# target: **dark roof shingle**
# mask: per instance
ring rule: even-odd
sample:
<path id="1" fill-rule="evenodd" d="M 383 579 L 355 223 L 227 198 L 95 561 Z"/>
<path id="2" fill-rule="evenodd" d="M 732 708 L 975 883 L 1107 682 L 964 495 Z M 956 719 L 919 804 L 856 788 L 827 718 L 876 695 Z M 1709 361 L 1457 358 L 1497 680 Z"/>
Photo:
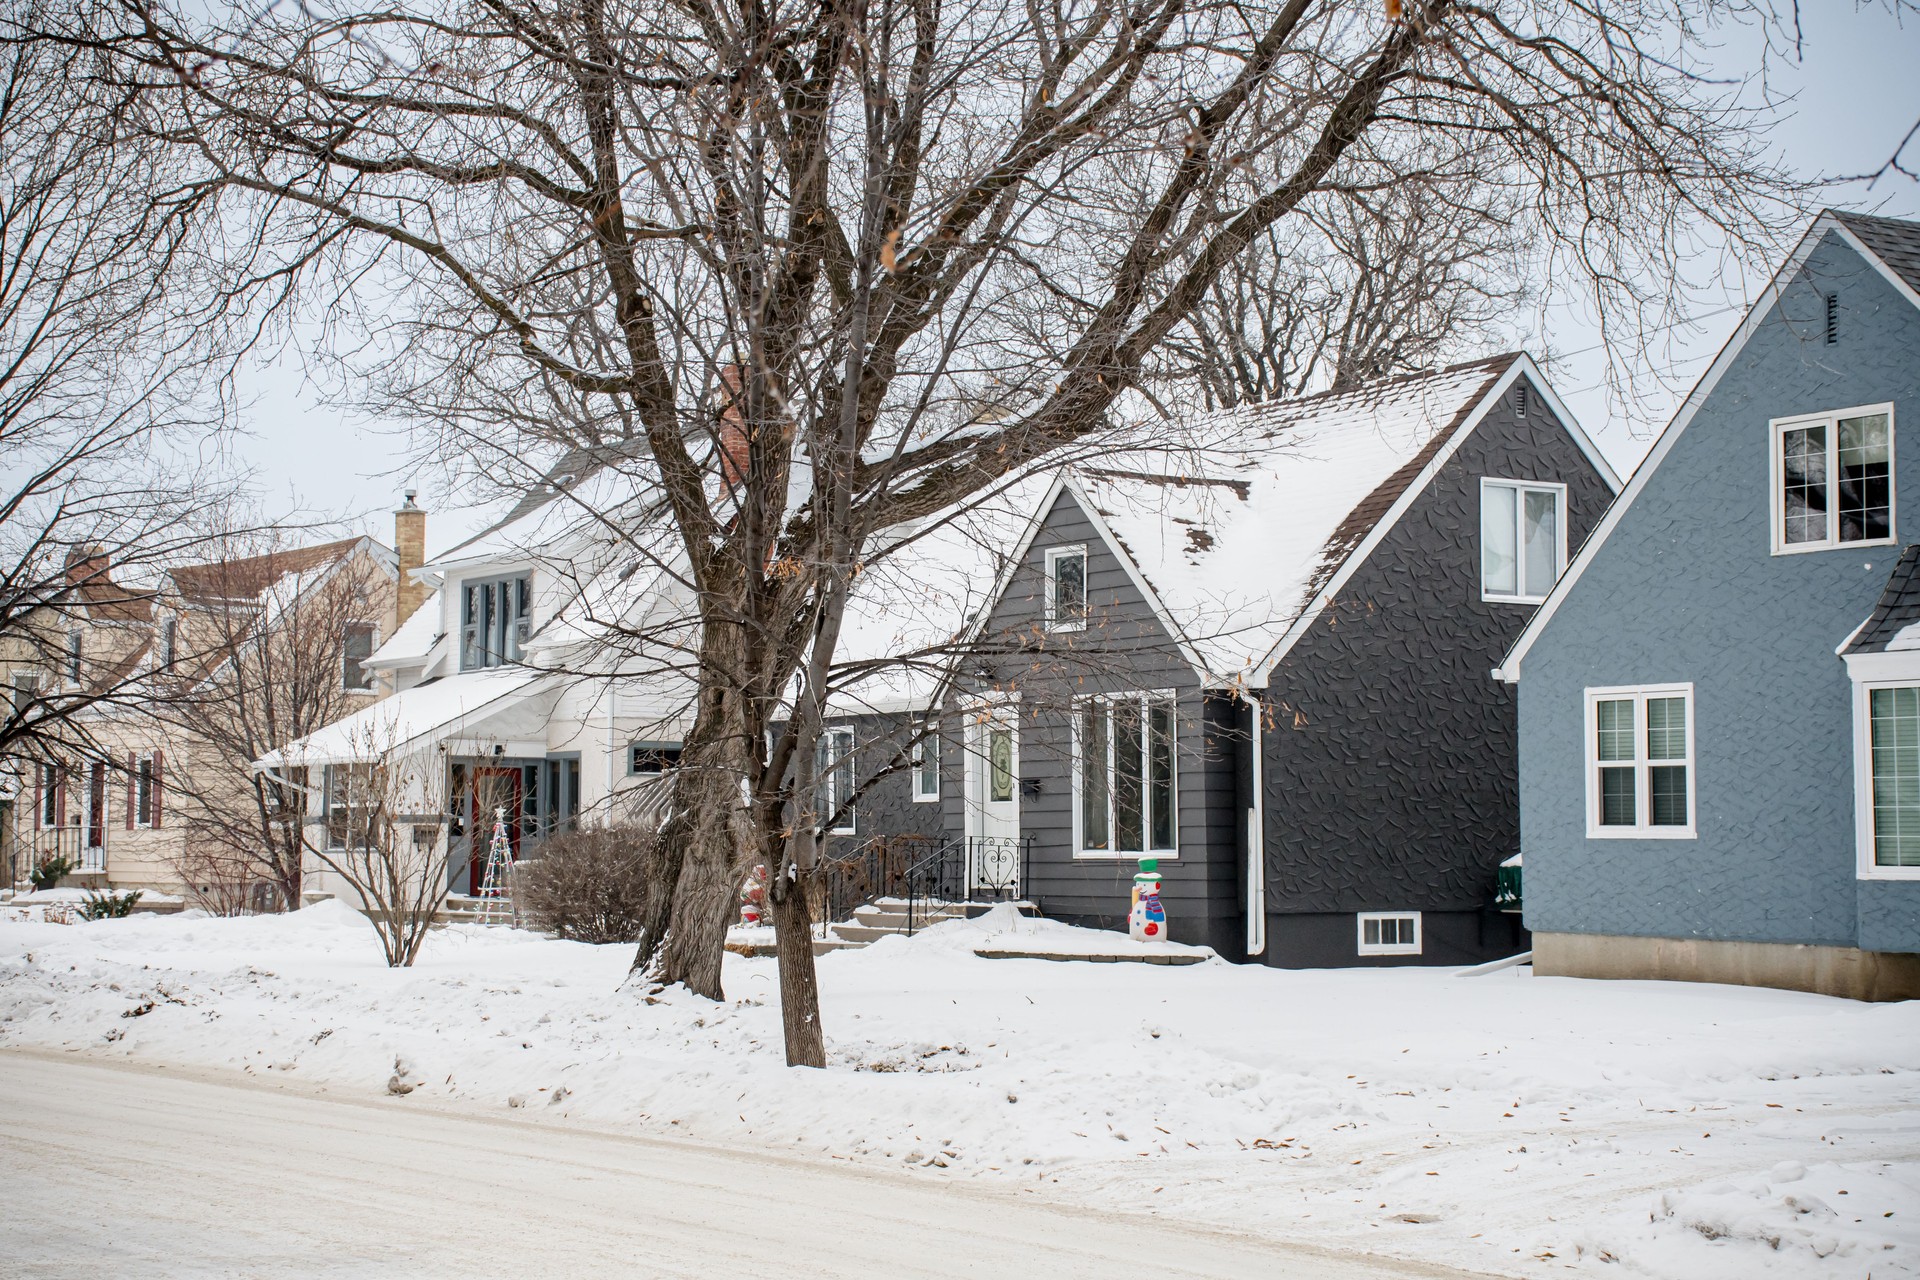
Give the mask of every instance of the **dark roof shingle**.
<path id="1" fill-rule="evenodd" d="M 1832 214 L 1910 287 L 1920 293 L 1920 223 L 1835 210 Z"/>
<path id="2" fill-rule="evenodd" d="M 1873 611 L 1848 642 L 1842 651 L 1843 655 L 1884 652 L 1906 627 L 1920 621 L 1920 543 L 1906 547 L 1892 571 Z"/>

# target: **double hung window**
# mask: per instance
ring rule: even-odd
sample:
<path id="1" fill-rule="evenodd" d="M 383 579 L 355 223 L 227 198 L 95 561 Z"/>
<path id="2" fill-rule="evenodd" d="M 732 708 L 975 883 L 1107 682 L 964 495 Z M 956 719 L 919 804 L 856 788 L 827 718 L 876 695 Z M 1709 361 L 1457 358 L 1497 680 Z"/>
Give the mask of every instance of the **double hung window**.
<path id="1" fill-rule="evenodd" d="M 1046 553 L 1046 621 L 1050 630 L 1075 630 L 1084 628 L 1088 612 L 1087 575 L 1087 554 L 1084 546 L 1052 547 Z"/>
<path id="2" fill-rule="evenodd" d="M 1772 537 L 1774 554 L 1779 554 L 1894 541 L 1893 416 L 1890 404 L 1776 421 L 1772 424 Z"/>
<path id="3" fill-rule="evenodd" d="M 1162 692 L 1097 696 L 1081 701 L 1075 709 L 1075 762 L 1078 804 L 1079 852 L 1087 856 L 1154 852 L 1177 853 L 1177 807 L 1175 749 L 1175 704 L 1173 695 Z"/>
<path id="4" fill-rule="evenodd" d="M 1589 837 L 1694 837 L 1694 738 L 1691 685 L 1588 690 L 1586 707 L 1588 826 Z"/>
<path id="5" fill-rule="evenodd" d="M 1482 480 L 1482 598 L 1493 601 L 1538 603 L 1548 595 L 1565 565 L 1566 541 L 1564 514 L 1566 490 L 1564 485 L 1527 483 L 1487 478 Z"/>
<path id="6" fill-rule="evenodd" d="M 854 740 L 852 729 L 844 727 L 832 727 L 822 730 L 816 749 L 816 775 L 819 780 L 818 820 L 831 823 L 830 831 L 841 835 L 855 831 L 855 818 L 852 802 L 854 788 L 853 765 Z"/>
<path id="7" fill-rule="evenodd" d="M 371 765 L 329 765 L 325 773 L 326 811 L 326 846 L 330 851 L 370 848 L 370 825 L 373 814 L 373 778 Z"/>
<path id="8" fill-rule="evenodd" d="M 367 692 L 373 689 L 372 671 L 365 664 L 374 651 L 375 629 L 374 624 L 363 622 L 350 622 L 344 625 L 342 645 L 342 690 L 349 692 Z"/>
<path id="9" fill-rule="evenodd" d="M 486 580 L 469 580 L 463 584 L 461 670 L 468 670 L 498 666 L 518 661 L 529 632 L 532 602 L 529 577 L 521 576 Z"/>
<path id="10" fill-rule="evenodd" d="M 133 810 L 134 826 L 141 828 L 149 828 L 156 825 L 155 786 L 155 759 L 151 754 L 136 758 L 133 782 Z"/>

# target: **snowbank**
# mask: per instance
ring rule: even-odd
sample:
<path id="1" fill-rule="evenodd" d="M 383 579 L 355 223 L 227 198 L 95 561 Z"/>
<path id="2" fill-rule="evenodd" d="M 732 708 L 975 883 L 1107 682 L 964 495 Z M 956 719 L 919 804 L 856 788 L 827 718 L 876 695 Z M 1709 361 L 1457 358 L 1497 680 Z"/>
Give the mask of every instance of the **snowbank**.
<path id="1" fill-rule="evenodd" d="M 1184 968 L 979 959 L 971 953 L 989 939 L 1111 948 L 1119 939 L 997 913 L 819 959 L 831 1069 L 804 1073 L 782 1066 L 774 960 L 727 957 L 728 1003 L 622 986 L 631 952 L 464 925 L 436 931 L 416 969 L 386 970 L 367 922 L 336 902 L 283 918 L 133 917 L 83 927 L 0 923 L 0 1042 L 228 1069 L 418 1103 L 480 1107 L 549 1122 L 683 1135 L 912 1168 L 923 1176 L 1011 1179 L 1055 1197 L 1517 1275 L 1602 1267 L 1604 1275 L 1715 1278 L 1920 1275 L 1920 1009 L 1742 988 L 1530 978 L 1524 969 L 1465 980 L 1435 969 L 1274 972 L 1212 960 Z"/>

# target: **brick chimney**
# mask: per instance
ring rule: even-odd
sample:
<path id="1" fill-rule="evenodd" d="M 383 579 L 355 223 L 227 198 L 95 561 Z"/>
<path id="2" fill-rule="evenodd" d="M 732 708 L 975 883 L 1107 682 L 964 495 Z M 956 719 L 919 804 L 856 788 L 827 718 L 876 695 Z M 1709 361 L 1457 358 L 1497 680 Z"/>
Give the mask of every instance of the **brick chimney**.
<path id="1" fill-rule="evenodd" d="M 429 593 L 425 584 L 415 581 L 411 574 L 424 563 L 426 512 L 415 503 L 416 490 L 405 490 L 403 506 L 394 512 L 395 529 L 394 544 L 397 555 L 399 580 L 396 595 L 394 631 L 420 607 Z"/>
<path id="2" fill-rule="evenodd" d="M 101 546 L 91 544 L 72 548 L 66 553 L 64 568 L 67 581 L 70 585 L 112 586 L 108 560 Z"/>

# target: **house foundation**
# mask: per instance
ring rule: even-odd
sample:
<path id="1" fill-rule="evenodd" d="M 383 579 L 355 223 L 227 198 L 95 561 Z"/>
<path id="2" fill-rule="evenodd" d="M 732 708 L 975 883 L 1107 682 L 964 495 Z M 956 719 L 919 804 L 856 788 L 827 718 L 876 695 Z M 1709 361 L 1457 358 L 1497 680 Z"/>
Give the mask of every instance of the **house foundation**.
<path id="1" fill-rule="evenodd" d="M 1772 987 L 1867 1001 L 1887 1001 L 1920 998 L 1920 955 L 1869 951 L 1845 947 L 1699 939 L 1651 938 L 1613 935 L 1537 932 L 1533 934 L 1533 967 L 1536 975 L 1610 979 L 1645 979 Z"/>

